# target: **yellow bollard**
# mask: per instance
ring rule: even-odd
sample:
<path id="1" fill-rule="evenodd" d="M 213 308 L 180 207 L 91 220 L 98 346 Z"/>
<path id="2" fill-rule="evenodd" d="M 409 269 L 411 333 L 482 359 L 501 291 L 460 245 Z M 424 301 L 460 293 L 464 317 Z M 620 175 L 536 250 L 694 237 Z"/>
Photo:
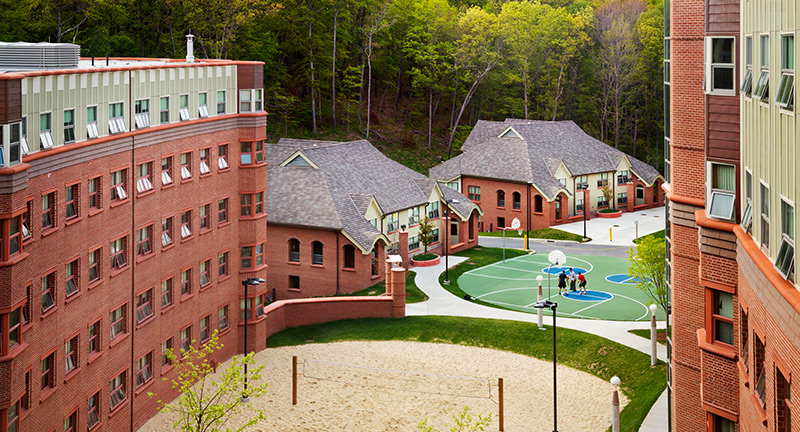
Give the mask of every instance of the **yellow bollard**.
<path id="1" fill-rule="evenodd" d="M 612 234 L 612 229 L 613 228 L 609 227 L 609 240 L 610 242 L 613 241 Z"/>
<path id="2" fill-rule="evenodd" d="M 524 250 L 527 250 L 528 248 L 528 236 L 526 233 L 524 236 Z"/>

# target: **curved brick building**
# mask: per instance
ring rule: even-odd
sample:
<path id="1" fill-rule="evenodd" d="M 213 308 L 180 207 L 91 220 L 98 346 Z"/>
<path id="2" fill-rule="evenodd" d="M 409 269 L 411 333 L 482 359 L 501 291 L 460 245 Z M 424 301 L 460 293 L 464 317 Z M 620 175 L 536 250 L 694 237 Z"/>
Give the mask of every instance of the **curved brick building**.
<path id="1" fill-rule="evenodd" d="M 708 2 L 673 0 L 665 5 L 665 40 L 666 158 L 671 170 L 665 186 L 670 205 L 667 244 L 672 303 L 671 364 L 670 384 L 672 429 L 678 431 L 788 431 L 800 428 L 799 420 L 792 420 L 793 398 L 792 374 L 800 369 L 800 298 L 795 279 L 795 204 L 797 200 L 798 122 L 793 102 L 795 66 L 796 0 L 768 2 L 757 0 Z"/>
<path id="2" fill-rule="evenodd" d="M 266 181 L 264 146 L 266 114 L 263 110 L 262 64 L 256 62 L 137 59 L 78 59 L 78 46 L 63 44 L 0 44 L 0 280 L 0 431 L 134 430 L 157 411 L 156 400 L 146 396 L 151 391 L 168 400 L 176 395 L 160 377 L 170 378 L 171 365 L 161 356 L 164 349 L 186 347 L 194 340 L 201 342 L 217 329 L 225 348 L 216 354 L 221 360 L 243 350 L 241 305 L 244 301 L 241 279 L 265 276 L 266 213 L 263 206 Z M 267 288 L 265 283 L 251 290 L 251 347 L 264 347 L 265 327 L 258 325 Z"/>

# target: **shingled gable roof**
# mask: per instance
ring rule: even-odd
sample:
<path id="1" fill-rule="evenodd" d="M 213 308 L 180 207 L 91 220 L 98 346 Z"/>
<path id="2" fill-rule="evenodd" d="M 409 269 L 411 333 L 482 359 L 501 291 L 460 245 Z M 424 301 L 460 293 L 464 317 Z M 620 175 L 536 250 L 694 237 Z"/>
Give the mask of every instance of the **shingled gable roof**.
<path id="1" fill-rule="evenodd" d="M 430 176 L 444 181 L 463 175 L 527 183 L 531 183 L 549 199 L 553 199 L 561 191 L 566 191 L 553 174 L 562 161 L 573 176 L 585 175 L 615 171 L 623 157 L 627 157 L 631 165 L 631 170 L 650 186 L 661 176 L 655 168 L 612 147 L 588 135 L 572 121 L 559 121 L 555 122 L 511 119 L 502 122 L 479 120 L 462 147 L 463 153 L 431 169 Z M 504 138 L 497 137 L 511 126 L 517 134 L 505 134 Z M 517 135 L 521 136 L 525 140 L 520 140 Z"/>
<path id="2" fill-rule="evenodd" d="M 387 238 L 364 218 L 364 212 L 374 196 L 383 212 L 390 213 L 427 204 L 436 182 L 386 157 L 366 140 L 339 142 L 287 139 L 281 139 L 279 143 L 266 146 L 267 162 L 267 210 L 269 222 L 342 230 L 348 236 L 367 254 L 379 237 Z M 306 166 L 280 165 L 288 159 L 299 154 L 303 156 L 317 167 Z M 468 201 L 463 195 L 459 194 L 464 201 Z"/>

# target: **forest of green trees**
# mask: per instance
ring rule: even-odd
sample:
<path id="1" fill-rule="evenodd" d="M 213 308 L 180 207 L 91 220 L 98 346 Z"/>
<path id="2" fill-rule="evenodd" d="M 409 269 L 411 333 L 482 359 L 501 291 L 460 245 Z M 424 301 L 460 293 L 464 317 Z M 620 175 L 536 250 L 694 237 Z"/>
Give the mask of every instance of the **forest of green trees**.
<path id="1" fill-rule="evenodd" d="M 448 156 L 454 154 L 476 120 L 502 120 L 510 117 L 543 120 L 573 120 L 592 135 L 661 169 L 662 165 L 663 4 L 658 0 L 286 0 L 155 0 L 0 0 L 0 41 L 69 42 L 82 45 L 82 56 L 184 57 L 186 33 L 197 35 L 195 56 L 263 61 L 270 130 L 275 136 L 365 137 L 386 144 Z"/>

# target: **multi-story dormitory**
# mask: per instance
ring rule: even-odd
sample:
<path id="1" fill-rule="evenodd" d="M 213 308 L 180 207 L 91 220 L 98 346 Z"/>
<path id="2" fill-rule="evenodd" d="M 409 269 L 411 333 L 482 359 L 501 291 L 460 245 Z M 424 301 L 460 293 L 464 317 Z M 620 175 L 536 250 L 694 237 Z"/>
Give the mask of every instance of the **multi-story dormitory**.
<path id="1" fill-rule="evenodd" d="M 243 278 L 265 276 L 266 213 L 264 207 L 266 176 L 264 149 L 266 114 L 263 110 L 263 64 L 222 60 L 79 59 L 79 47 L 67 44 L 0 44 L 0 274 L 0 431 L 100 430 L 115 431 L 134 430 L 157 411 L 156 399 L 146 396 L 150 391 L 169 401 L 176 394 L 161 377 L 169 377 L 172 366 L 162 353 L 168 348 L 187 348 L 193 339 L 201 344 L 217 329 L 225 348 L 217 354 L 220 361 L 242 350 Z M 250 346 L 260 350 L 265 344 L 264 328 L 259 325 L 269 284 L 250 288 Z"/>
<path id="2" fill-rule="evenodd" d="M 665 3 L 665 121 L 667 166 L 671 167 L 665 188 L 668 197 L 667 264 L 672 303 L 672 332 L 668 341 L 671 355 L 669 380 L 672 431 L 787 431 L 800 429 L 796 405 L 800 395 L 791 376 L 800 370 L 800 298 L 795 275 L 795 205 L 798 199 L 799 121 L 793 102 L 796 48 L 794 42 L 798 27 L 797 1 L 731 0 L 708 2 L 696 0 L 673 0 Z"/>

